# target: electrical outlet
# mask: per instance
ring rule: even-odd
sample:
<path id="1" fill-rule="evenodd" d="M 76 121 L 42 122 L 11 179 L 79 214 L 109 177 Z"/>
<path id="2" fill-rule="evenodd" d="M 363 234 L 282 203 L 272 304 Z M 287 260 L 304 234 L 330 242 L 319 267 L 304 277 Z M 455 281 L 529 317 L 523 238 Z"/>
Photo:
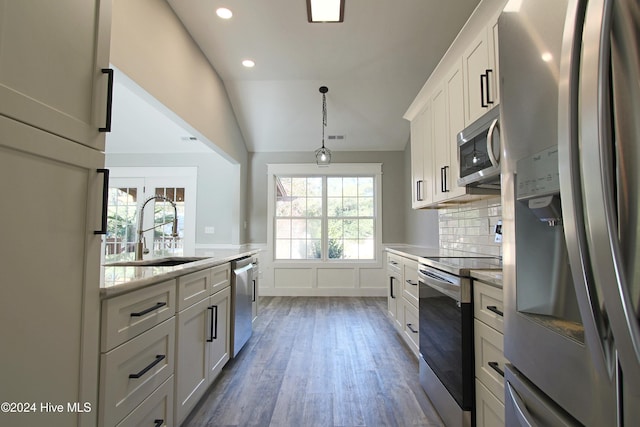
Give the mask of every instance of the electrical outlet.
<path id="1" fill-rule="evenodd" d="M 206 226 L 204 230 L 205 234 L 215 234 L 215 227 L 211 226 Z"/>
<path id="2" fill-rule="evenodd" d="M 494 241 L 497 243 L 501 243 L 502 241 L 502 221 L 500 220 L 498 220 L 495 226 L 494 233 L 495 231 L 495 237 Z"/>

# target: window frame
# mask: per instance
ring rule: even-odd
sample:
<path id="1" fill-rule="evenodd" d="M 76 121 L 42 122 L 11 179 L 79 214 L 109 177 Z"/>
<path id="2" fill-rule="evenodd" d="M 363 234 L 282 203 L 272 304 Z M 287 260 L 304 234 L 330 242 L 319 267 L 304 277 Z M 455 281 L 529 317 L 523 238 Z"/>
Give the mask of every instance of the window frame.
<path id="1" fill-rule="evenodd" d="M 338 163 L 323 167 L 319 167 L 315 164 L 267 164 L 268 186 L 268 210 L 267 245 L 272 254 L 271 258 L 274 264 L 280 265 L 289 264 L 296 267 L 314 266 L 325 264 L 334 267 L 346 266 L 351 268 L 355 264 L 365 264 L 373 267 L 380 264 L 382 249 L 382 163 Z M 323 177 L 323 185 L 322 242 L 322 255 L 320 259 L 277 259 L 275 255 L 276 201 L 276 176 L 289 177 Z M 370 259 L 328 259 L 327 245 L 328 241 L 327 189 L 326 185 L 327 177 L 373 177 L 374 183 L 374 257 Z"/>

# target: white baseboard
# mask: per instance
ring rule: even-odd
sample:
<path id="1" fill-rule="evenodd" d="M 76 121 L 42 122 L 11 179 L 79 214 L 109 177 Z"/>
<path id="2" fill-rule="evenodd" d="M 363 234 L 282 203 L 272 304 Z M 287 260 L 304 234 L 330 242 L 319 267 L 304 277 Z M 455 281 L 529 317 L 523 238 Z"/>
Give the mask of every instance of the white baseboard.
<path id="1" fill-rule="evenodd" d="M 294 297 L 298 296 L 319 297 L 386 297 L 387 288 L 259 288 L 259 296 L 287 296 Z"/>

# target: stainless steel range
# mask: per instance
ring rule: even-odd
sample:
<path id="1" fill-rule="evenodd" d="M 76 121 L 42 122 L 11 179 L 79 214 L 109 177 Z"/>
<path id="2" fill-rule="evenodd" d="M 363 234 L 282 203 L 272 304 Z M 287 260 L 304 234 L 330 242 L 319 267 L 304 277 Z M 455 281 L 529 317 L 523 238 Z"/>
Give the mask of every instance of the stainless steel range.
<path id="1" fill-rule="evenodd" d="M 430 257 L 420 258 L 419 269 L 419 308 L 420 352 L 419 365 L 420 383 L 448 427 L 472 425 L 472 411 L 474 403 L 473 319 L 472 290 L 470 269 L 501 269 L 501 259 L 491 257 L 466 257 Z"/>

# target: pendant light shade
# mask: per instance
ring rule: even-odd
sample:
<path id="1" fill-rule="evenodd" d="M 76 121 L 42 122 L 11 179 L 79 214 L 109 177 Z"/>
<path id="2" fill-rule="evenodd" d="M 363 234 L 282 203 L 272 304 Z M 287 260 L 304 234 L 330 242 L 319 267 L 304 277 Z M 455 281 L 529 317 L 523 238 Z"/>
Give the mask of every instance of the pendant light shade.
<path id="1" fill-rule="evenodd" d="M 319 90 L 322 95 L 322 147 L 315 151 L 316 162 L 318 166 L 328 166 L 331 161 L 331 151 L 325 147 L 324 143 L 325 135 L 325 129 L 327 122 L 326 95 L 329 89 L 325 86 L 321 86 Z"/>

